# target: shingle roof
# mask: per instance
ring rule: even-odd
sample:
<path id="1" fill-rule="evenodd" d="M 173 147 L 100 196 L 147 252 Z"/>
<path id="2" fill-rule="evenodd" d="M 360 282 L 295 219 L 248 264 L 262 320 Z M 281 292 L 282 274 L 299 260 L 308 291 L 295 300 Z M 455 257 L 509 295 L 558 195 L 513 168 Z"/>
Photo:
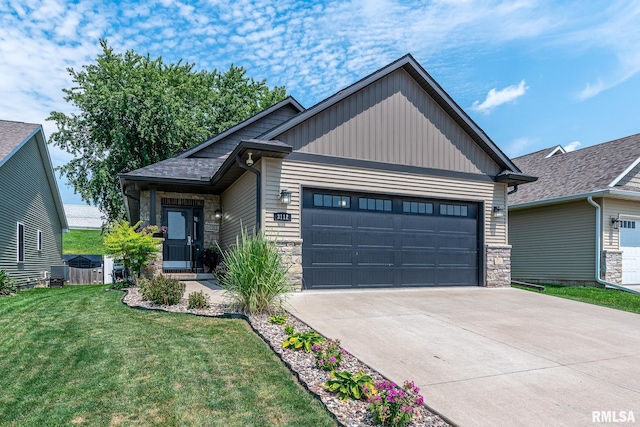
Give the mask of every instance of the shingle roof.
<path id="1" fill-rule="evenodd" d="M 103 224 L 102 214 L 98 208 L 94 206 L 86 205 L 64 204 L 64 208 L 69 228 L 89 228 L 100 229 Z"/>
<path id="2" fill-rule="evenodd" d="M 637 159 L 640 158 L 640 133 L 567 153 L 559 153 L 547 158 L 545 157 L 556 147 L 552 147 L 513 159 L 514 163 L 518 166 L 523 173 L 539 177 L 538 181 L 520 187 L 519 191 L 509 196 L 509 204 L 513 206 L 519 204 L 587 193 L 605 189 Z M 628 186 L 615 186 L 616 189 L 640 192 L 640 188 Z"/>
<path id="3" fill-rule="evenodd" d="M 205 177 L 209 180 L 220 167 L 223 163 L 225 159 L 195 158 L 172 158 L 123 174 L 127 177 L 137 177 L 162 178 L 201 181 Z"/>
<path id="4" fill-rule="evenodd" d="M 17 147 L 39 127 L 39 125 L 35 124 L 20 122 L 0 120 L 0 163 Z"/>

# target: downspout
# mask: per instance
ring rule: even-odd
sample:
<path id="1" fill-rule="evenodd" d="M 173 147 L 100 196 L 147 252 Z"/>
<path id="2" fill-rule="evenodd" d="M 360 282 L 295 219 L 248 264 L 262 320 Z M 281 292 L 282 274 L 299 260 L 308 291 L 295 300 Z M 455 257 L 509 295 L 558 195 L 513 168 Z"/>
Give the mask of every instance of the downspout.
<path id="1" fill-rule="evenodd" d="M 506 194 L 509 195 L 516 193 L 518 190 L 518 185 L 515 185 L 513 189 L 513 190 L 510 191 Z"/>
<path id="2" fill-rule="evenodd" d="M 261 176 L 260 172 L 256 169 L 252 167 L 247 165 L 241 161 L 240 155 L 238 154 L 235 159 L 236 163 L 242 168 L 255 174 L 256 176 L 256 233 L 260 232 L 261 224 Z"/>
<path id="3" fill-rule="evenodd" d="M 601 257 L 600 250 L 601 225 L 600 216 L 600 212 L 601 206 L 594 202 L 592 196 L 588 196 L 587 200 L 590 204 L 596 208 L 596 242 L 595 246 L 596 248 L 596 259 L 595 278 L 597 282 L 605 286 L 605 288 L 611 288 L 637 294 L 640 294 L 640 292 L 605 281 L 600 278 L 600 261 Z"/>

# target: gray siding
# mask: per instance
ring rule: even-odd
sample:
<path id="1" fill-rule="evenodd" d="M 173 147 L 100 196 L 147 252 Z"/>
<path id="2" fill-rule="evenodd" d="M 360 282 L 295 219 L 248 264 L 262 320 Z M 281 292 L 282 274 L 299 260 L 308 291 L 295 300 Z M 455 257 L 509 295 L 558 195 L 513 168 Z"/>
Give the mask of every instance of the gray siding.
<path id="1" fill-rule="evenodd" d="M 221 201 L 223 216 L 220 228 L 220 240 L 222 249 L 226 249 L 230 246 L 236 243 L 236 236 L 240 234 L 242 226 L 252 232 L 255 230 L 256 192 L 256 178 L 254 174 L 250 172 L 246 172 L 222 194 Z M 259 162 L 255 167 L 259 167 Z"/>
<path id="2" fill-rule="evenodd" d="M 294 151 L 415 166 L 445 170 L 494 175 L 502 170 L 423 89 L 403 69 L 393 72 L 275 138 L 293 146 Z"/>
<path id="3" fill-rule="evenodd" d="M 622 186 L 626 185 L 636 187 L 640 187 L 640 164 L 634 168 L 622 179 L 620 181 L 617 185 Z"/>
<path id="4" fill-rule="evenodd" d="M 272 113 L 253 123 L 235 132 L 194 154 L 189 157 L 212 158 L 218 158 L 228 156 L 238 144 L 242 140 L 255 138 L 289 119 L 299 112 L 290 105 L 286 105 Z"/>
<path id="5" fill-rule="evenodd" d="M 512 246 L 511 261 L 512 277 L 517 280 L 529 280 L 557 282 L 595 282 L 595 208 L 585 200 L 574 202 L 533 208 L 513 210 L 509 212 L 509 242 Z"/>
<path id="6" fill-rule="evenodd" d="M 370 169 L 365 169 L 306 162 L 274 159 L 263 159 L 262 173 L 264 178 L 263 193 L 263 222 L 265 231 L 283 240 L 295 240 L 301 238 L 301 213 L 300 198 L 303 187 L 311 187 L 342 190 L 375 192 L 383 194 L 404 195 L 471 201 L 484 203 L 484 216 L 480 213 L 480 221 L 484 221 L 484 242 L 489 245 L 503 245 L 507 243 L 506 228 L 506 217 L 496 218 L 492 216 L 492 206 L 506 206 L 506 185 L 494 182 L 465 180 Z M 292 192 L 292 202 L 288 205 L 282 205 L 278 200 L 279 193 L 284 187 Z M 277 222 L 273 220 L 273 213 L 286 211 L 292 215 L 292 222 Z"/>
<path id="7" fill-rule="evenodd" d="M 627 200 L 609 198 L 605 198 L 601 203 L 604 221 L 603 222 L 603 250 L 619 250 L 619 242 L 620 230 L 614 228 L 611 222 L 611 217 L 617 218 L 621 215 L 629 217 L 636 217 L 640 218 L 640 202 Z"/>
<path id="8" fill-rule="evenodd" d="M 12 278 L 17 280 L 20 285 L 35 285 L 35 279 L 41 277 L 43 271 L 49 271 L 51 265 L 61 265 L 62 230 L 50 184 L 47 177 L 44 164 L 35 138 L 32 138 L 0 168 L 0 269 L 6 270 Z M 17 263 L 17 221 L 25 225 L 25 263 Z M 37 252 L 37 229 L 43 232 L 43 251 Z"/>

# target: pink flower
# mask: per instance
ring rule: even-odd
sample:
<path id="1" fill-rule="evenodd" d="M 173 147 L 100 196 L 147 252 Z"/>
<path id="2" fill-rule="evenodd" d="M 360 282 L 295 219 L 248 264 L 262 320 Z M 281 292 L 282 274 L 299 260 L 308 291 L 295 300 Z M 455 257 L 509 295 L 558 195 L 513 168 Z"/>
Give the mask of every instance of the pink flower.
<path id="1" fill-rule="evenodd" d="M 336 362 L 336 358 L 332 356 L 331 358 L 330 356 L 329 363 L 331 363 L 332 364 Z"/>
<path id="2" fill-rule="evenodd" d="M 312 346 L 312 350 L 316 352 L 322 349 L 321 345 L 315 344 Z"/>
<path id="3" fill-rule="evenodd" d="M 321 359 L 319 359 L 318 362 L 319 365 L 324 365 L 324 361 Z"/>

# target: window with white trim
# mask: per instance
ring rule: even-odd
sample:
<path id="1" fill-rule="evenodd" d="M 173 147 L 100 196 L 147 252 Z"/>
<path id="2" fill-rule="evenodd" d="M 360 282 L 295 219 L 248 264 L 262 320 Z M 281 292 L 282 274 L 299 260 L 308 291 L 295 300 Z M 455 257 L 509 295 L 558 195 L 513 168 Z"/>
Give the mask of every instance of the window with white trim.
<path id="1" fill-rule="evenodd" d="M 17 240 L 16 238 L 17 245 L 17 262 L 24 262 L 25 258 L 25 228 L 24 224 L 17 222 Z"/>
<path id="2" fill-rule="evenodd" d="M 43 243 L 43 239 L 42 230 L 37 230 L 37 251 L 40 252 L 42 251 Z"/>
<path id="3" fill-rule="evenodd" d="M 620 223 L 620 228 L 636 229 L 636 223 L 635 221 L 621 220 Z"/>

